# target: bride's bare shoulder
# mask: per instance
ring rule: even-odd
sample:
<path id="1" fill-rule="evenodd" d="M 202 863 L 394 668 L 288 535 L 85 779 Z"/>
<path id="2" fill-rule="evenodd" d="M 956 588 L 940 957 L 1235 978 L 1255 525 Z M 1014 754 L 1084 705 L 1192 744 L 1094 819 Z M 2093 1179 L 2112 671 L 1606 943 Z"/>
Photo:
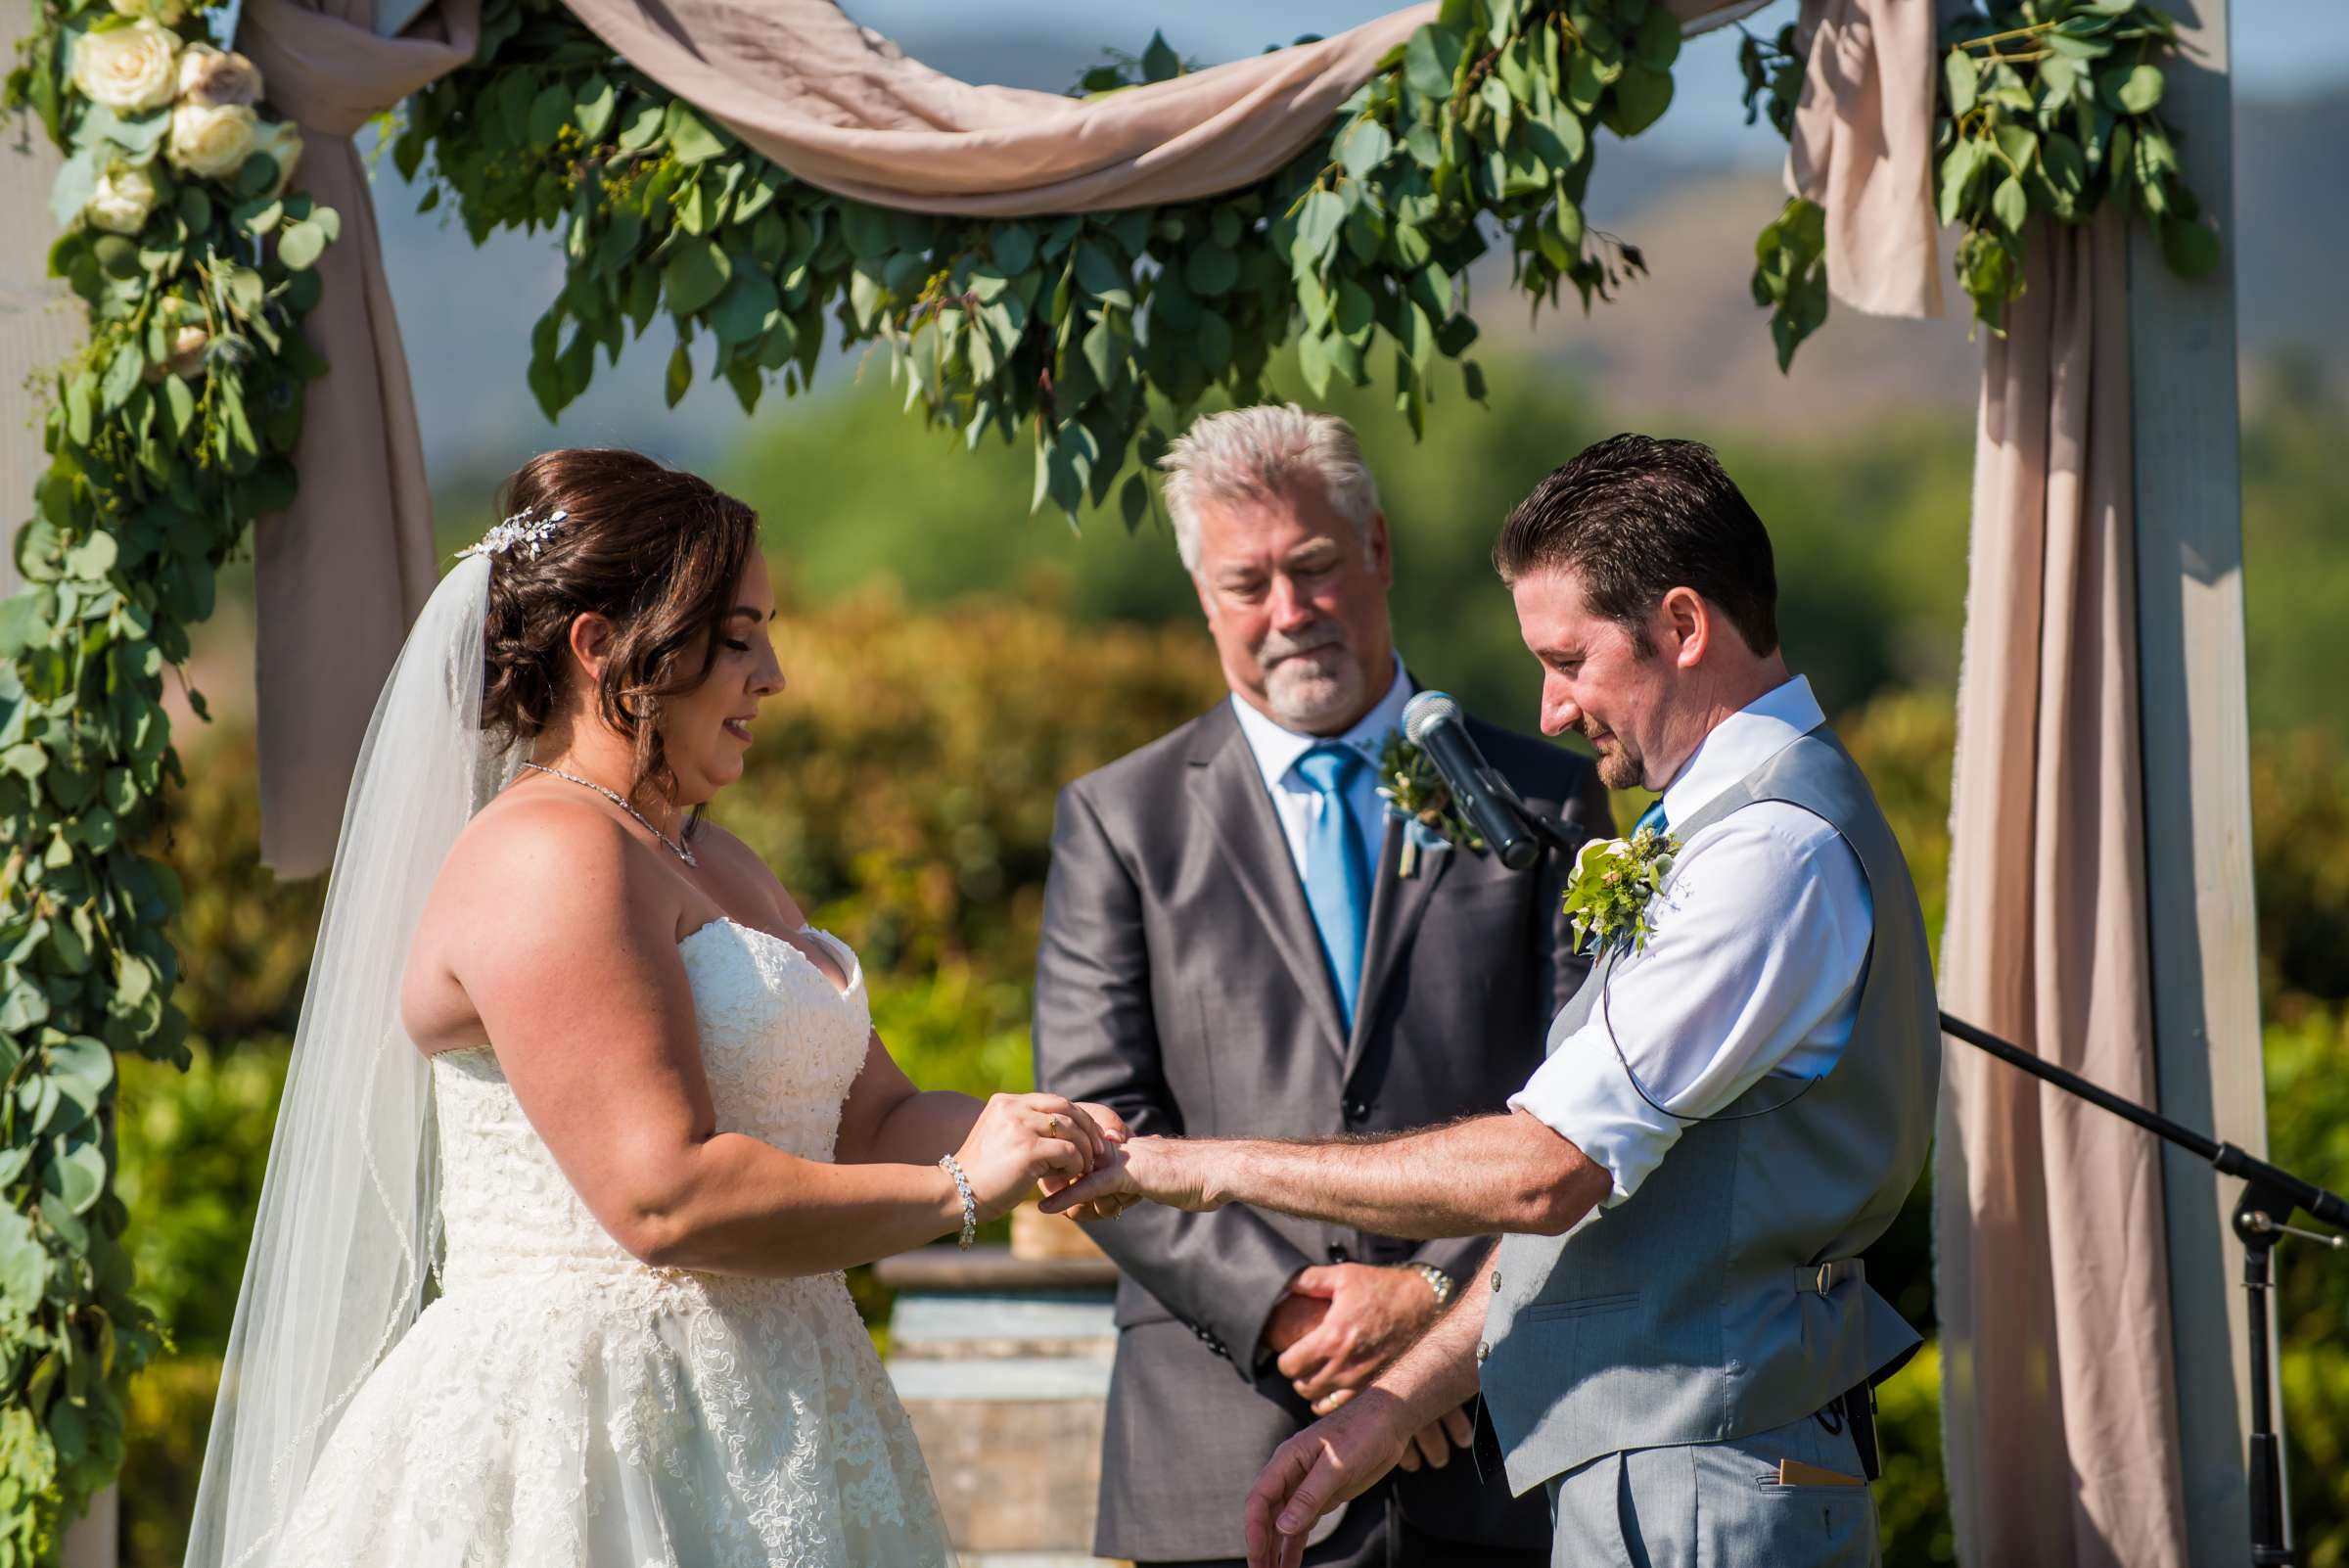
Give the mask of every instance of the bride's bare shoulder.
<path id="1" fill-rule="evenodd" d="M 649 930 L 676 919 L 680 896 L 673 879 L 661 877 L 619 820 L 592 804 L 525 790 L 494 800 L 472 819 L 449 852 L 429 899 L 419 933 L 419 947 L 437 947 L 444 968 L 455 969 L 454 954 L 479 953 L 519 941 L 530 943 L 622 940 L 640 923 Z"/>

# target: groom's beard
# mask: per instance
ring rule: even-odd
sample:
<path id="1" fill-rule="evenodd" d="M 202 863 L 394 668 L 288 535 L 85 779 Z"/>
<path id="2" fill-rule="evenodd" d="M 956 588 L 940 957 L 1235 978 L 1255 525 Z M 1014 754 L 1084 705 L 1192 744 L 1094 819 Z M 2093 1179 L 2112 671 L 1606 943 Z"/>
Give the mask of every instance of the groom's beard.
<path id="1" fill-rule="evenodd" d="M 1620 736 L 1600 729 L 1598 739 L 1592 736 L 1589 725 L 1579 726 L 1586 740 L 1591 744 L 1596 760 L 1596 770 L 1600 780 L 1608 789 L 1620 791 L 1644 787 L 1644 765 L 1641 758 L 1625 745 Z"/>
<path id="2" fill-rule="evenodd" d="M 1266 671 L 1266 698 L 1275 717 L 1287 728 L 1312 733 L 1334 721 L 1350 717 L 1359 709 L 1364 685 L 1360 664 L 1347 644 L 1345 630 L 1335 623 L 1322 623 L 1294 637 L 1270 632 L 1256 653 Z"/>

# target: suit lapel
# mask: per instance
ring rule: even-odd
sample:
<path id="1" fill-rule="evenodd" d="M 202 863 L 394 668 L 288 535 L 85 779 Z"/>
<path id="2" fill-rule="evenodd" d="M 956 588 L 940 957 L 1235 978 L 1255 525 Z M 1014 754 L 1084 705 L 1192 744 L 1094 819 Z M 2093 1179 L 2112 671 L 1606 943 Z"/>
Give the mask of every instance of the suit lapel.
<path id="1" fill-rule="evenodd" d="M 1225 862 L 1292 972 L 1312 1013 L 1324 1031 L 1328 1049 L 1342 1053 L 1345 1037 L 1337 996 L 1289 846 L 1266 791 L 1261 771 L 1236 720 L 1223 708 L 1223 722 L 1204 738 L 1209 743 L 1193 755 L 1186 782 L 1195 802 L 1221 842 Z"/>
<path id="2" fill-rule="evenodd" d="M 1382 812 L 1385 832 L 1374 883 L 1363 968 L 1353 1031 L 1346 1051 L 1346 1073 L 1349 1079 L 1359 1063 L 1386 987 L 1424 916 L 1437 884 L 1461 850 L 1450 850 L 1420 853 L 1414 875 L 1405 879 L 1398 873 L 1405 830 L 1398 815 Z"/>

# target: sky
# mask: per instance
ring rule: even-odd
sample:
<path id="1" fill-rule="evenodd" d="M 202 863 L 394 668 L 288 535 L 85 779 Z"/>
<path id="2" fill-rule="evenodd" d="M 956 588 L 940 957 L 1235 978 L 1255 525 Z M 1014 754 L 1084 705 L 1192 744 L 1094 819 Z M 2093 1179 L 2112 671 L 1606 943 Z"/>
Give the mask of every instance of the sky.
<path id="1" fill-rule="evenodd" d="M 1089 0 L 997 0 L 986 13 L 1001 23 L 1016 20 L 1039 30 L 1098 38 L 1103 45 L 1138 52 L 1156 27 L 1186 57 L 1209 63 L 1238 57 L 1306 33 L 1334 33 L 1387 12 L 1383 0 L 1124 0 L 1110 8 Z M 2349 80 L 2349 0 L 2233 0 L 2231 32 L 2237 91 L 2263 97 L 2295 96 Z M 1679 85 L 1673 110 L 1641 138 L 1649 146 L 1701 158 L 1775 161 L 1774 138 L 1755 138 L 1742 121 L 1734 26 L 1691 41 L 1675 72 Z M 939 0 L 845 0 L 845 9 L 860 23 L 892 36 L 942 32 Z M 1773 0 L 1744 24 L 1758 32 L 1773 32 L 1794 17 L 1796 0 Z M 2161 0 L 2175 16 L 2228 0 Z"/>

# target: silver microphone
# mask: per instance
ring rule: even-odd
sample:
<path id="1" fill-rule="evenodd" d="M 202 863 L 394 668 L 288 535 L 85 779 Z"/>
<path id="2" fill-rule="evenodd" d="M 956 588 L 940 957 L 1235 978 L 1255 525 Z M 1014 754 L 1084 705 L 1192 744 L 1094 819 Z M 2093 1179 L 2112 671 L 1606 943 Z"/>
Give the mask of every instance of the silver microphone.
<path id="1" fill-rule="evenodd" d="M 1423 691 L 1407 701 L 1401 720 L 1405 737 L 1429 757 L 1464 815 L 1505 866 L 1515 871 L 1529 868 L 1542 856 L 1545 839 L 1531 825 L 1529 811 L 1506 781 L 1489 765 L 1468 731 L 1463 711 L 1454 699 L 1441 691 Z"/>

